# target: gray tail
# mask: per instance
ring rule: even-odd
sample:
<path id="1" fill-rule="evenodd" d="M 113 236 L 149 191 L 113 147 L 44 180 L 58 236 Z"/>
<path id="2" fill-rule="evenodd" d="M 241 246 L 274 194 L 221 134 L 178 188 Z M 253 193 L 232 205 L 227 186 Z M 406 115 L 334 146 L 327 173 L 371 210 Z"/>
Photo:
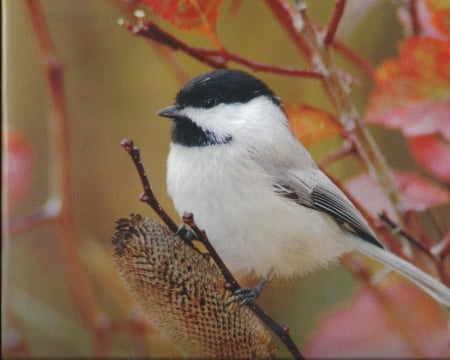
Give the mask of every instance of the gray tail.
<path id="1" fill-rule="evenodd" d="M 402 259 L 389 251 L 373 245 L 373 244 L 366 242 L 356 238 L 352 238 L 357 250 L 366 255 L 383 263 L 408 279 L 414 283 L 436 300 L 448 307 L 450 307 L 450 289 L 438 280 L 427 274 L 412 264 Z"/>

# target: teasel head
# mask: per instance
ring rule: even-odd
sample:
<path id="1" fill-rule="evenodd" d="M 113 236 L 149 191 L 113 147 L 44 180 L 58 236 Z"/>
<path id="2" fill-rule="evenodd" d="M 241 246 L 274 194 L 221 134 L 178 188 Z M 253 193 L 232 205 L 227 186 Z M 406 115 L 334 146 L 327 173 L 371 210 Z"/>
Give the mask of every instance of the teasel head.
<path id="1" fill-rule="evenodd" d="M 270 333 L 252 311 L 246 306 L 240 306 L 234 302 L 228 302 L 232 293 L 225 288 L 226 281 L 216 265 L 192 246 L 164 226 L 149 218 L 143 218 L 139 214 L 117 220 L 116 230 L 113 236 L 113 258 L 118 273 L 154 326 L 186 357 L 227 358 L 272 358 L 275 352 Z"/>

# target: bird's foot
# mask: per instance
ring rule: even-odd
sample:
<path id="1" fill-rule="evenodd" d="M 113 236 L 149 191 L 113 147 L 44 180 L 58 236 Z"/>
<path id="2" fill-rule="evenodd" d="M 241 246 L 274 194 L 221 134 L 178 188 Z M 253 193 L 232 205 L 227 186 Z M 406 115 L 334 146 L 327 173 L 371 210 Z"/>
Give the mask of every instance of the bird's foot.
<path id="1" fill-rule="evenodd" d="M 247 288 L 243 288 L 236 290 L 227 302 L 229 304 L 235 302 L 239 304 L 239 306 L 253 304 L 259 296 L 268 279 L 264 279 L 258 283 L 255 287 Z"/>
<path id="2" fill-rule="evenodd" d="M 189 243 L 191 243 L 195 238 L 196 240 L 196 236 L 193 230 L 185 224 L 184 223 L 180 225 L 179 226 L 177 230 L 176 235 L 180 236 L 183 240 Z"/>

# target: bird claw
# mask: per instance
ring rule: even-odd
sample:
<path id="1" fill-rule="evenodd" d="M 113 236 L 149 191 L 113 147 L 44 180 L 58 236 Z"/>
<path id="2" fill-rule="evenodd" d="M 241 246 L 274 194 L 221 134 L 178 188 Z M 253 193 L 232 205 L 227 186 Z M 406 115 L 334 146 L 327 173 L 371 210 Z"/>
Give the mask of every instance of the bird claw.
<path id="1" fill-rule="evenodd" d="M 196 239 L 196 236 L 193 230 L 183 223 L 184 224 L 179 225 L 179 226 L 175 234 L 179 236 L 185 241 L 190 243 L 191 242 Z"/>
<path id="2" fill-rule="evenodd" d="M 239 306 L 246 305 L 250 305 L 254 303 L 259 296 L 261 292 L 267 281 L 267 279 L 264 279 L 258 283 L 255 287 L 247 288 L 241 288 L 235 291 L 232 296 L 228 299 L 227 304 L 230 304 L 234 302 L 239 304 Z"/>

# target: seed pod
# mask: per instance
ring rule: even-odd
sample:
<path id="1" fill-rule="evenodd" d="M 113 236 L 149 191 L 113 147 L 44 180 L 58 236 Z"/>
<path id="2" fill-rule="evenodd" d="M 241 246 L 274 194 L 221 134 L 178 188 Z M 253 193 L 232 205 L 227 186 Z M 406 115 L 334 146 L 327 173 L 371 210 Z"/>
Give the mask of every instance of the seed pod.
<path id="1" fill-rule="evenodd" d="M 234 303 L 226 304 L 232 293 L 224 289 L 225 280 L 215 264 L 210 261 L 166 227 L 148 218 L 142 218 L 139 214 L 117 220 L 116 232 L 113 236 L 113 258 L 118 272 L 122 279 L 153 324 L 183 355 L 188 357 L 225 358 L 272 358 L 275 351 L 270 334 L 263 324 L 247 306 L 239 306 Z"/>

